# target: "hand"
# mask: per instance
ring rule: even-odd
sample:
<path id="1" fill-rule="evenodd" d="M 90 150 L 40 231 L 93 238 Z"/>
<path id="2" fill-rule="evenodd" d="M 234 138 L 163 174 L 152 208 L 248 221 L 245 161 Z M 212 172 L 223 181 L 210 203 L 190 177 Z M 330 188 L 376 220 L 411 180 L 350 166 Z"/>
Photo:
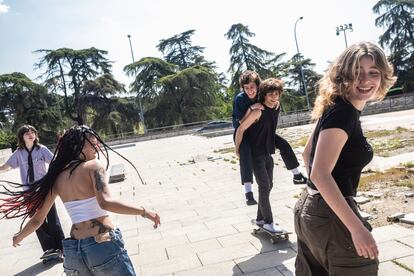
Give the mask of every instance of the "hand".
<path id="1" fill-rule="evenodd" d="M 238 158 L 239 157 L 240 159 L 240 152 L 239 147 L 236 147 L 235 150 L 235 152 Z"/>
<path id="2" fill-rule="evenodd" d="M 260 103 L 256 103 L 250 106 L 252 107 L 250 107 L 252 110 L 257 109 L 264 110 L 264 106 Z"/>
<path id="3" fill-rule="evenodd" d="M 361 224 L 362 225 L 355 230 L 356 231 L 351 232 L 352 239 L 358 255 L 364 257 L 364 258 L 377 259 L 379 253 L 377 245 L 371 233 Z"/>
<path id="4" fill-rule="evenodd" d="M 158 228 L 158 227 L 160 224 L 160 217 L 157 213 L 150 211 L 146 211 L 145 218 L 147 218 L 154 222 L 154 229 Z"/>
<path id="5" fill-rule="evenodd" d="M 17 233 L 13 236 L 12 241 L 13 239 L 13 247 L 20 246 L 20 242 L 23 240 L 20 235 L 20 231 L 19 233 Z"/>

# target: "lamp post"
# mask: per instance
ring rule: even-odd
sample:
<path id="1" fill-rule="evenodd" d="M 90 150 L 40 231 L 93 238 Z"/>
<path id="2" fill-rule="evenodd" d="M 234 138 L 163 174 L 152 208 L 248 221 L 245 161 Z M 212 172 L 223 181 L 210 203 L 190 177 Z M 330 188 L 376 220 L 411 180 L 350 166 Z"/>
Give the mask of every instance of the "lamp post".
<path id="1" fill-rule="evenodd" d="M 140 115 L 140 119 L 143 125 L 144 135 L 146 132 L 146 128 L 145 124 L 143 108 L 142 107 L 141 98 L 139 94 L 140 93 L 137 93 L 138 103 L 139 101 Z M 134 55 L 131 40 L 131 35 L 128 34 L 127 36 L 129 40 L 131 54 L 133 63 L 135 62 L 134 57 Z"/>
<path id="2" fill-rule="evenodd" d="M 307 103 L 308 110 L 310 110 L 310 103 L 307 91 L 306 84 L 303 71 L 302 63 L 300 60 L 300 68 L 301 82 L 306 99 Z M 300 57 L 300 53 L 297 40 L 296 31 L 297 22 L 303 19 L 303 15 L 296 20 L 296 21 L 294 25 L 294 35 L 296 46 L 298 56 Z"/>
<path id="3" fill-rule="evenodd" d="M 353 28 L 352 23 L 348 23 L 350 24 L 344 24 L 336 27 L 336 35 L 339 36 L 341 31 L 342 33 L 343 31 L 345 42 L 346 48 L 348 47 L 346 33 L 347 30 L 351 32 L 353 31 Z"/>

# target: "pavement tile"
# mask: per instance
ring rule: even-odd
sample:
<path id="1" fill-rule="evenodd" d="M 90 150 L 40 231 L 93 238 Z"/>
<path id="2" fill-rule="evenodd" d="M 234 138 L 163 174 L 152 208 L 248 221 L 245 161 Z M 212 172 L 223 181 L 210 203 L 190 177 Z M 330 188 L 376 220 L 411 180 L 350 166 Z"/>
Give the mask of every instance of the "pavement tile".
<path id="1" fill-rule="evenodd" d="M 186 258 L 170 259 L 166 261 L 161 261 L 154 264 L 147 264 L 140 266 L 142 275 L 149 276 L 162 275 L 170 273 L 177 273 L 183 271 L 190 270 L 201 266 L 200 261 L 195 254 L 191 256 L 186 256 Z"/>
<path id="2" fill-rule="evenodd" d="M 138 240 L 136 237 L 138 244 L 139 248 L 142 249 L 161 248 L 165 248 L 171 246 L 183 245 L 184 244 L 189 243 L 188 237 L 185 235 L 181 235 L 177 236 L 174 236 L 174 238 L 167 239 L 163 239 L 155 241 L 138 242 Z"/>
<path id="3" fill-rule="evenodd" d="M 242 275 L 249 276 L 282 276 L 284 275 L 275 268 L 268 268 L 270 269 L 266 269 L 254 272 L 244 274 Z"/>
<path id="4" fill-rule="evenodd" d="M 296 257 L 296 252 L 290 249 L 285 249 L 283 250 L 278 250 L 256 255 L 243 258 L 237 259 L 235 261 L 243 273 L 248 273 L 255 272 L 270 268 L 276 268 L 276 266 L 281 265 L 285 261 Z"/>
<path id="5" fill-rule="evenodd" d="M 414 275 L 414 255 L 410 255 L 412 256 L 409 256 L 397 259 L 394 261 L 405 266 L 404 270 L 408 271 L 408 269 L 410 269 L 412 274 L 409 275 Z"/>
<path id="6" fill-rule="evenodd" d="M 389 225 L 373 229 L 372 233 L 377 243 L 381 243 L 387 241 L 393 240 L 394 239 L 398 239 L 409 236 L 413 236 L 414 235 L 414 231 L 410 229 L 394 224 L 390 224 L 392 225 Z"/>
<path id="7" fill-rule="evenodd" d="M 189 255 L 195 255 L 195 254 L 213 250 L 223 248 L 219 242 L 215 239 L 210 239 L 208 240 L 204 240 L 199 242 L 189 243 L 181 245 L 168 247 L 166 249 L 168 256 L 172 259 Z"/>
<path id="8" fill-rule="evenodd" d="M 380 262 L 388 261 L 391 260 L 407 256 L 414 255 L 414 248 L 405 245 L 401 243 L 394 240 L 390 240 L 392 241 L 388 241 L 381 243 L 378 244 L 379 254 L 379 258 Z"/>
<path id="9" fill-rule="evenodd" d="M 225 225 L 219 228 L 211 229 L 210 231 L 196 232 L 188 233 L 187 235 L 190 242 L 195 242 L 203 240 L 211 239 L 233 234 L 238 233 L 238 232 L 235 228 L 230 225 Z"/>
<path id="10" fill-rule="evenodd" d="M 130 256 L 131 260 L 135 267 L 136 266 L 140 266 L 144 265 L 157 263 L 161 262 L 166 261 L 169 259 L 166 251 L 165 248 L 159 247 L 152 247 L 154 248 L 150 248 L 140 249 L 140 250 L 139 254 L 131 255 Z"/>
<path id="11" fill-rule="evenodd" d="M 411 236 L 395 239 L 398 241 L 404 244 L 413 248 L 414 248 L 414 235 L 412 236 Z"/>
<path id="12" fill-rule="evenodd" d="M 406 269 L 398 265 L 391 261 L 388 261 L 380 263 L 379 267 L 378 276 L 388 276 L 392 275 L 405 276 L 410 276 L 414 275 L 414 273 L 409 271 Z M 401 259 L 397 259 L 398 262 L 401 262 Z"/>
<path id="13" fill-rule="evenodd" d="M 292 258 L 288 260 L 282 262 L 282 264 L 277 266 L 276 268 L 283 274 L 281 275 L 288 276 L 294 276 L 295 274 L 295 262 L 296 258 Z"/>
<path id="14" fill-rule="evenodd" d="M 257 249 L 252 245 L 248 242 L 234 246 L 208 251 L 198 254 L 200 260 L 203 265 L 207 265 L 232 260 L 238 258 L 254 255 L 259 253 Z"/>
<path id="15" fill-rule="evenodd" d="M 173 229 L 166 229 L 166 230 L 161 227 L 160 226 L 160 231 L 163 238 L 165 239 L 174 238 L 175 236 L 182 235 L 190 235 L 193 233 L 197 233 L 201 232 L 203 233 L 208 232 L 208 228 L 202 223 L 191 224 L 193 225 L 182 226 L 184 227 L 178 226 L 177 228 Z"/>
<path id="16" fill-rule="evenodd" d="M 244 214 L 242 215 L 232 216 L 228 216 L 224 214 L 220 216 L 219 216 L 213 220 L 211 220 L 207 222 L 205 222 L 205 225 L 210 229 L 215 229 L 222 226 L 223 225 L 228 225 L 228 224 L 232 225 L 240 222 L 249 221 L 249 217 Z"/>
<path id="17" fill-rule="evenodd" d="M 193 275 L 202 276 L 210 276 L 215 275 L 219 276 L 224 275 L 234 275 L 232 276 L 240 275 L 242 274 L 241 270 L 237 267 L 233 261 L 226 261 L 226 262 L 210 265 L 205 266 L 195 269 L 180 272 L 174 273 L 174 276 L 195 276 Z"/>

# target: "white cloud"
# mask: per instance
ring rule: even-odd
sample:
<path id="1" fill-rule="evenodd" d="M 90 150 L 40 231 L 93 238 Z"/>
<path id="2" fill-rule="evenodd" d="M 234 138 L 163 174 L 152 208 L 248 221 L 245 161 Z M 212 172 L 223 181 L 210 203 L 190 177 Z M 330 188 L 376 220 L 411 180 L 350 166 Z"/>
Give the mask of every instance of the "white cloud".
<path id="1" fill-rule="evenodd" d="M 0 0 L 0 14 L 3 13 L 7 13 L 9 10 L 10 8 L 11 7 L 5 4 L 2 4 L 3 0 Z"/>

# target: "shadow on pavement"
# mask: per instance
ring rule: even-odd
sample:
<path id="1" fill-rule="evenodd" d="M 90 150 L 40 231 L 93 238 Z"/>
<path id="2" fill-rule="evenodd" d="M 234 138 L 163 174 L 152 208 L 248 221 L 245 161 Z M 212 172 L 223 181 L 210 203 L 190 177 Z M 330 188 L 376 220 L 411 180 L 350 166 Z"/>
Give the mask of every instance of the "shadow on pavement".
<path id="1" fill-rule="evenodd" d="M 252 235 L 259 240 L 261 244 L 260 253 L 247 260 L 237 263 L 233 268 L 233 275 L 242 275 L 249 274 L 247 275 L 274 276 L 278 276 L 282 275 L 287 276 L 293 276 L 294 274 L 291 270 L 282 263 L 285 261 L 296 257 L 296 252 L 291 248 L 295 248 L 296 243 L 289 240 L 282 241 L 272 244 L 267 233 L 260 232 Z M 283 274 L 280 272 L 283 271 Z"/>
<path id="2" fill-rule="evenodd" d="M 14 275 L 17 276 L 28 276 L 37 275 L 51 268 L 56 265 L 61 265 L 63 264 L 57 261 L 51 261 L 46 264 L 43 264 L 41 261 L 37 263 Z"/>

